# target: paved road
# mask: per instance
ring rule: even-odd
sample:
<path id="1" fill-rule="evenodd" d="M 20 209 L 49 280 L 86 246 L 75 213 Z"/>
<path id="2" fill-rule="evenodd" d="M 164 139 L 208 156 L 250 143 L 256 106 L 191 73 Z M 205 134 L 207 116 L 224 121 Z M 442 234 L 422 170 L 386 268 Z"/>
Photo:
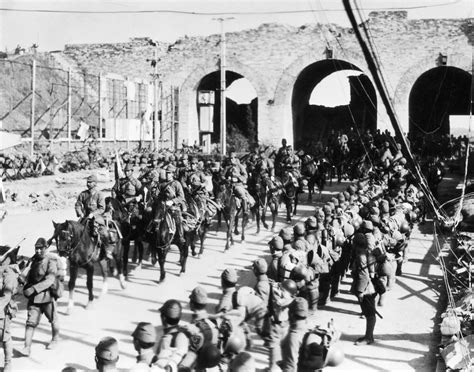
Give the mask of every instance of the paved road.
<path id="1" fill-rule="evenodd" d="M 201 259 L 189 257 L 187 273 L 180 277 L 177 252 L 170 252 L 167 267 L 169 274 L 165 283 L 158 284 L 159 270 L 147 264 L 142 269 L 131 273 L 127 289 L 121 290 L 117 279 L 111 278 L 109 284 L 109 294 L 96 302 L 93 309 L 85 310 L 86 297 L 85 274 L 78 280 L 77 305 L 73 314 L 69 316 L 64 315 L 67 293 L 59 302 L 62 342 L 55 352 L 44 349 L 50 338 L 49 326 L 45 318 L 36 331 L 31 358 L 14 358 L 14 371 L 60 370 L 69 365 L 82 370 L 94 368 L 94 347 L 102 337 L 109 335 L 119 339 L 121 353 L 119 367 L 126 368 L 133 364 L 135 355 L 130 334 L 138 322 L 147 321 L 159 325 L 158 307 L 169 298 L 177 298 L 187 304 L 190 291 L 198 284 L 205 286 L 214 305 L 219 295 L 219 275 L 227 266 L 238 269 L 242 284 L 253 285 L 254 279 L 249 266 L 254 259 L 269 254 L 267 243 L 273 233 L 264 230 L 259 236 L 254 235 L 255 225 L 251 223 L 247 243 L 237 243 L 229 252 L 224 253 L 224 232 L 210 232 L 206 245 L 206 250 Z M 431 371 L 435 369 L 435 361 L 430 351 L 435 341 L 432 336 L 433 324 L 438 298 L 438 285 L 441 281 L 441 272 L 434 258 L 432 227 L 428 224 L 414 230 L 409 247 L 409 262 L 405 265 L 403 277 L 397 278 L 397 283 L 390 293 L 386 306 L 378 310 L 383 314 L 383 320 L 378 319 L 375 331 L 376 344 L 368 346 L 354 346 L 353 341 L 365 332 L 365 321 L 359 317 L 360 309 L 354 296 L 349 294 L 349 281 L 343 283 L 341 295 L 325 309 L 316 311 L 311 317 L 309 324 L 324 324 L 332 318 L 343 332 L 342 345 L 346 355 L 345 361 L 333 370 L 362 371 Z M 1 244 L 13 244 L 25 235 L 28 239 L 22 249 L 24 254 L 32 254 L 34 240 L 39 236 L 49 236 L 52 231 L 51 220 L 61 221 L 74 217 L 73 209 L 69 208 L 61 211 L 10 213 L 1 226 Z M 23 303 L 21 309 L 13 324 L 13 334 L 15 347 L 21 348 L 26 317 Z M 253 351 L 260 367 L 266 367 L 268 356 L 260 340 L 256 340 L 256 346 Z M 316 203 L 302 205 L 298 218 L 304 219 L 314 211 Z M 338 185 L 322 195 L 325 200 L 346 185 Z M 100 292 L 101 280 L 97 276 L 95 294 Z M 286 225 L 280 218 L 277 229 Z M 185 316 L 189 319 L 190 312 L 186 306 Z"/>

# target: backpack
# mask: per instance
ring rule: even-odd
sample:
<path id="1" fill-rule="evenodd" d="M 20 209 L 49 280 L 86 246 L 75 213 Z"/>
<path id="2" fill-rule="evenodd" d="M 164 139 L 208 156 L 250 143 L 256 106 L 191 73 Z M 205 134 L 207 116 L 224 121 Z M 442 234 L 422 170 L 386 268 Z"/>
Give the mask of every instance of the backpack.
<path id="1" fill-rule="evenodd" d="M 51 296 L 56 300 L 62 297 L 64 290 L 64 285 L 63 283 L 66 272 L 67 265 L 66 260 L 63 260 L 58 254 L 54 253 L 48 253 L 48 259 L 55 262 L 57 266 L 57 271 L 54 283 L 50 288 Z"/>

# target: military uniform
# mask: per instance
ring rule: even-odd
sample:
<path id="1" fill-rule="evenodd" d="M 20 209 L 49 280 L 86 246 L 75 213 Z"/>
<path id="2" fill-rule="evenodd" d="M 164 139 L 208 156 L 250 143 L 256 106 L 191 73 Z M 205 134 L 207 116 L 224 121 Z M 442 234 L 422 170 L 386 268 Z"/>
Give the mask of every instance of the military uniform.
<path id="1" fill-rule="evenodd" d="M 221 281 L 223 285 L 223 292 L 216 308 L 217 313 L 221 312 L 225 313 L 233 309 L 233 295 L 236 290 L 235 285 L 238 280 L 237 274 L 234 269 L 230 268 L 231 269 L 226 269 L 222 272 L 221 277 Z"/>
<path id="2" fill-rule="evenodd" d="M 242 200 L 243 206 L 244 211 L 247 211 L 248 197 L 245 187 L 247 183 L 248 176 L 247 172 L 242 164 L 237 162 L 228 166 L 224 172 L 224 177 L 231 181 L 233 187 L 233 191 L 236 197 Z"/>
<path id="3" fill-rule="evenodd" d="M 75 208 L 76 214 L 80 218 L 89 216 L 91 214 L 95 216 L 104 214 L 105 208 L 105 199 L 103 194 L 95 188 L 91 190 L 85 190 L 80 193 L 75 204 Z"/>

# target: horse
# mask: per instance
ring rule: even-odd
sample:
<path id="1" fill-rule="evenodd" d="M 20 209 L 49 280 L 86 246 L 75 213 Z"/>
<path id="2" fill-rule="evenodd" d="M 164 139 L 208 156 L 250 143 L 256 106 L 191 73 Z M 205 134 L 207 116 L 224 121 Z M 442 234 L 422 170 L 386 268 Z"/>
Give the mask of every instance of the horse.
<path id="1" fill-rule="evenodd" d="M 316 160 L 309 154 L 305 154 L 302 159 L 302 163 L 301 172 L 303 177 L 307 179 L 308 187 L 308 202 L 312 202 L 312 195 L 314 192 L 314 186 L 316 185 L 319 191 L 320 199 L 322 198 L 322 192 L 325 186 L 328 174 L 329 174 L 331 169 L 331 165 L 327 159 L 323 158 Z"/>
<path id="2" fill-rule="evenodd" d="M 134 243 L 134 249 L 132 262 L 135 262 L 138 255 L 138 267 L 141 267 L 143 257 L 145 230 L 147 224 L 150 218 L 143 203 L 135 203 L 128 211 L 117 199 L 110 197 L 106 197 L 106 211 L 111 212 L 112 219 L 118 222 L 122 236 L 123 256 L 123 269 L 125 277 L 128 278 L 128 266 L 130 243 L 133 239 Z"/>
<path id="3" fill-rule="evenodd" d="M 179 275 L 185 272 L 188 253 L 188 247 L 190 243 L 186 238 L 186 233 L 183 240 L 181 240 L 177 233 L 176 221 L 172 213 L 182 213 L 177 211 L 175 206 L 169 207 L 161 200 L 155 200 L 153 208 L 153 217 L 146 229 L 147 233 L 150 250 L 152 257 L 152 261 L 155 261 L 157 255 L 160 268 L 160 282 L 164 281 L 166 277 L 165 264 L 167 255 L 173 245 L 178 248 L 180 255 L 180 261 L 181 269 Z"/>
<path id="4" fill-rule="evenodd" d="M 217 213 L 220 208 L 220 206 L 202 194 L 196 193 L 185 192 L 189 213 L 185 213 L 185 238 L 191 249 L 192 255 L 200 258 L 204 250 L 204 243 L 208 229 L 212 219 Z M 200 248 L 198 253 L 196 253 L 196 243 L 198 239 L 200 243 Z"/>
<path id="5" fill-rule="evenodd" d="M 220 184 L 217 199 L 222 206 L 221 214 L 223 215 L 227 225 L 227 229 L 225 251 L 229 250 L 234 244 L 233 232 L 237 235 L 239 234 L 238 225 L 238 218 L 239 214 L 242 214 L 241 236 L 241 241 L 245 242 L 245 229 L 248 219 L 248 213 L 243 213 L 243 202 L 234 194 L 233 185 L 229 182 L 225 181 Z"/>
<path id="6" fill-rule="evenodd" d="M 345 171 L 345 167 L 347 159 L 348 159 L 348 155 L 350 151 L 347 145 L 343 143 L 341 143 L 331 148 L 331 162 L 333 166 L 333 170 L 335 170 L 338 182 L 339 183 L 341 182 Z M 332 176 L 331 178 L 331 184 L 332 182 Z"/>
<path id="7" fill-rule="evenodd" d="M 360 157 L 352 161 L 348 165 L 348 170 L 347 174 L 349 179 L 352 180 L 361 179 L 367 177 L 373 170 L 373 166 L 369 157 L 368 154 L 365 154 Z"/>
<path id="8" fill-rule="evenodd" d="M 123 290 L 125 288 L 125 284 L 122 271 L 122 247 L 120 238 L 118 238 L 118 233 L 109 232 L 108 241 L 102 242 L 103 246 L 101 250 L 100 237 L 94 223 L 94 219 L 88 219 L 84 225 L 76 221 L 68 220 L 62 223 L 57 223 L 53 221 L 54 231 L 53 235 L 49 241 L 56 240 L 56 244 L 59 256 L 68 257 L 70 276 L 68 285 L 69 293 L 69 298 L 67 310 L 67 315 L 72 312 L 74 305 L 74 294 L 75 284 L 79 268 L 85 268 L 87 276 L 88 302 L 85 308 L 87 309 L 91 307 L 94 299 L 93 288 L 94 263 L 98 262 L 100 266 L 103 279 L 103 283 L 101 292 L 101 296 L 105 295 L 108 290 L 108 285 L 107 281 L 108 273 L 108 259 L 113 258 L 115 262 L 119 277 L 120 283 Z"/>
<path id="9" fill-rule="evenodd" d="M 281 181 L 282 186 L 283 184 L 282 195 L 282 199 L 285 204 L 287 212 L 287 222 L 291 223 L 292 216 L 296 214 L 298 201 L 298 194 L 300 187 L 299 183 L 296 177 L 290 171 L 286 170 L 283 174 Z"/>

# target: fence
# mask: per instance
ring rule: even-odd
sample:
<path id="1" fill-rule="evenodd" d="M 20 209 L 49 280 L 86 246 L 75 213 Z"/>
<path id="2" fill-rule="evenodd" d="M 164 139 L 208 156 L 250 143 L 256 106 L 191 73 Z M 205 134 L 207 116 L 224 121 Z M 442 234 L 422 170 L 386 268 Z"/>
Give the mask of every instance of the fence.
<path id="1" fill-rule="evenodd" d="M 91 138 L 96 138 L 100 142 L 126 143 L 128 148 L 130 141 L 137 141 L 143 146 L 158 148 L 175 148 L 178 119 L 179 90 L 174 87 L 164 88 L 160 81 L 131 80 L 115 74 L 98 75 L 52 67 L 50 60 L 35 57 L 12 60 L 4 59 L 0 61 L 0 120 L 4 129 L 10 132 L 21 134 L 23 140 L 29 143 L 31 152 L 40 145 L 48 144 L 51 149 L 54 145 L 66 142 L 69 149 L 75 143 Z"/>

